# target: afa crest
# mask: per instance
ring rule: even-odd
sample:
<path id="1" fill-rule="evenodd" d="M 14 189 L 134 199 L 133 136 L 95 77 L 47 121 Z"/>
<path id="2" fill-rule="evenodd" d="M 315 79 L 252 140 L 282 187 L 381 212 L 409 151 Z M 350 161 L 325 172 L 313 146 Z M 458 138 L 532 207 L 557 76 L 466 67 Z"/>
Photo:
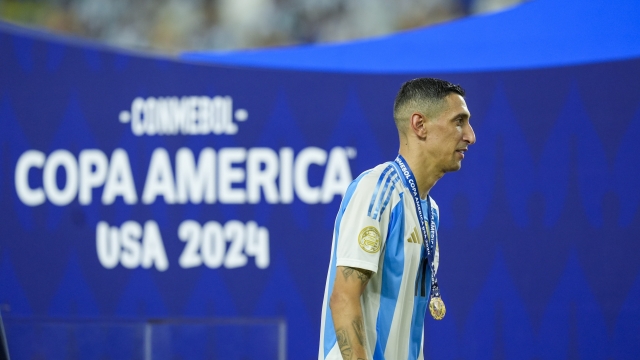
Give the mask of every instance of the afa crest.
<path id="1" fill-rule="evenodd" d="M 381 246 L 381 237 L 380 233 L 376 227 L 369 226 L 362 229 L 358 237 L 358 241 L 361 248 L 365 251 L 369 253 L 375 253 L 379 251 Z"/>

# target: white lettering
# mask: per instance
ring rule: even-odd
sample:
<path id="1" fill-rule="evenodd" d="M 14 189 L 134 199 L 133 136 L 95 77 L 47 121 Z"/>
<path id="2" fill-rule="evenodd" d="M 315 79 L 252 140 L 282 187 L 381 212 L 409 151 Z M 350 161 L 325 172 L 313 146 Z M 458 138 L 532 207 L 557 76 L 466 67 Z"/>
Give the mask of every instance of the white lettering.
<path id="1" fill-rule="evenodd" d="M 249 221 L 246 225 L 246 244 L 245 251 L 247 255 L 255 257 L 255 261 L 256 267 L 263 269 L 267 268 L 270 263 L 269 238 L 269 233 L 267 229 L 258 227 L 257 223 L 253 221 Z"/>
<path id="2" fill-rule="evenodd" d="M 155 135 L 157 131 L 156 132 L 156 128 L 157 116 L 155 116 L 156 102 L 155 98 L 148 98 L 144 104 L 144 109 L 143 107 L 145 121 L 143 127 L 146 135 Z"/>
<path id="3" fill-rule="evenodd" d="M 152 220 L 148 220 L 144 226 L 144 234 L 142 242 L 142 249 L 141 264 L 143 268 L 150 268 L 153 264 L 158 271 L 166 271 L 169 265 L 167 257 L 159 229 L 158 224 Z"/>
<path id="4" fill-rule="evenodd" d="M 92 189 L 104 184 L 107 175 L 108 161 L 106 156 L 102 151 L 95 149 L 91 149 L 81 151 L 79 157 L 80 184 L 78 198 L 80 204 L 87 205 L 92 202 Z"/>
<path id="5" fill-rule="evenodd" d="M 17 196 L 25 205 L 32 206 L 36 206 L 45 202 L 46 198 L 44 190 L 41 188 L 31 188 L 29 184 L 29 172 L 31 168 L 42 168 L 45 162 L 46 158 L 45 154 L 36 150 L 29 150 L 22 154 L 18 160 L 15 171 L 14 179 Z"/>
<path id="6" fill-rule="evenodd" d="M 232 98 L 228 96 L 216 96 L 212 98 L 205 96 L 186 96 L 179 99 L 175 97 L 149 97 L 145 99 L 138 97 L 133 100 L 131 105 L 130 114 L 125 111 L 121 116 L 123 122 L 130 121 L 133 134 L 137 136 L 148 135 L 174 135 L 178 134 L 191 135 L 223 134 L 232 135 L 238 133 L 238 127 L 233 121 L 233 107 Z M 246 121 L 248 114 L 245 109 L 238 109 L 240 121 Z"/>
<path id="7" fill-rule="evenodd" d="M 141 257 L 141 245 L 139 241 L 142 235 L 142 229 L 139 223 L 132 221 L 128 221 L 123 223 L 120 229 L 120 238 L 122 250 L 120 261 L 125 268 L 131 269 L 136 268 L 140 265 Z"/>
<path id="8" fill-rule="evenodd" d="M 325 171 L 322 186 L 322 203 L 329 203 L 333 200 L 335 195 L 343 196 L 352 180 L 353 180 L 346 150 L 340 147 L 334 147 L 330 152 L 329 157 Z"/>
<path id="9" fill-rule="evenodd" d="M 150 204 L 154 202 L 157 196 L 163 196 L 165 203 L 172 204 L 175 202 L 175 187 L 171 165 L 167 151 L 162 148 L 156 148 L 152 154 L 149 168 L 146 179 L 142 197 L 142 202 L 145 204 Z"/>
<path id="10" fill-rule="evenodd" d="M 179 259 L 179 265 L 183 268 L 190 268 L 202 265 L 202 260 L 198 253 L 202 240 L 200 233 L 200 227 L 198 223 L 192 220 L 186 220 L 181 223 L 178 229 L 178 236 L 180 240 L 187 243 Z"/>
<path id="11" fill-rule="evenodd" d="M 138 200 L 128 155 L 124 149 L 115 149 L 111 156 L 110 165 L 102 195 L 102 204 L 107 205 L 113 204 L 117 196 L 122 196 L 125 203 L 130 205 L 137 203 Z"/>
<path id="12" fill-rule="evenodd" d="M 234 168 L 231 164 L 244 162 L 246 158 L 246 150 L 243 148 L 224 148 L 219 151 L 219 157 L 218 161 L 219 165 L 219 182 L 218 180 L 219 187 L 218 192 L 220 203 L 231 204 L 241 204 L 246 202 L 246 194 L 244 190 L 239 188 L 233 188 L 232 184 L 241 182 L 245 180 L 245 171 L 240 168 Z"/>
<path id="13" fill-rule="evenodd" d="M 296 159 L 294 167 L 294 181 L 296 194 L 302 201 L 308 204 L 315 204 L 320 202 L 321 198 L 321 189 L 317 187 L 310 187 L 308 180 L 308 174 L 309 166 L 313 164 L 321 166 L 325 164 L 328 156 L 324 150 L 316 147 L 309 147 L 302 150 Z"/>
<path id="14" fill-rule="evenodd" d="M 205 203 L 210 204 L 215 203 L 215 153 L 213 149 L 209 148 L 203 149 L 200 153 L 197 166 L 196 166 L 193 154 L 189 148 L 180 148 L 176 155 L 176 172 L 177 202 L 183 204 L 190 202 L 196 204 L 202 203 L 203 196 Z"/>
<path id="15" fill-rule="evenodd" d="M 225 268 L 235 268 L 245 266 L 247 262 L 247 258 L 243 251 L 244 250 L 246 241 L 244 225 L 240 221 L 232 220 L 225 224 L 224 231 L 226 239 L 232 243 L 229 245 L 227 256 L 225 257 L 224 264 Z"/>
<path id="16" fill-rule="evenodd" d="M 293 188 L 293 183 L 292 178 L 294 158 L 294 153 L 292 148 L 282 148 L 279 153 L 280 157 L 280 172 L 279 176 L 280 196 L 280 202 L 284 204 L 289 204 L 293 202 L 294 195 Z"/>
<path id="17" fill-rule="evenodd" d="M 186 110 L 186 114 L 185 123 L 181 130 L 181 134 L 197 134 L 196 129 L 197 131 L 196 123 L 198 119 L 197 101 L 196 97 L 182 97 L 183 106 Z"/>
<path id="18" fill-rule="evenodd" d="M 355 152 L 351 148 L 335 147 L 328 152 L 318 147 L 305 148 L 297 154 L 290 148 L 282 148 L 278 151 L 267 147 L 248 148 L 221 148 L 218 152 L 208 147 L 201 150 L 196 161 L 191 149 L 184 147 L 175 152 L 175 174 L 167 149 L 157 148 L 152 152 L 142 192 L 142 203 L 152 205 L 160 195 L 166 204 L 212 204 L 216 202 L 223 204 L 256 204 L 263 201 L 269 204 L 291 204 L 296 196 L 303 202 L 309 204 L 328 203 L 343 195 L 353 178 L 348 157 Z M 69 204 L 77 195 L 80 205 L 88 205 L 92 203 L 95 190 L 103 186 L 101 200 L 103 205 L 112 205 L 118 197 L 122 197 L 125 204 L 131 205 L 139 202 L 128 154 L 124 149 L 114 149 L 110 159 L 99 149 L 80 150 L 78 161 L 68 150 L 58 150 L 47 156 L 42 152 L 30 150 L 21 155 L 16 165 L 14 182 L 18 197 L 27 206 L 37 206 L 49 199 L 53 204 L 61 206 Z M 29 182 L 30 171 L 35 168 L 42 169 L 43 187 L 32 187 Z M 409 188 L 415 192 L 415 184 L 410 182 Z"/>
<path id="19" fill-rule="evenodd" d="M 258 226 L 256 222 L 250 221 L 245 224 L 236 220 L 229 221 L 223 226 L 214 221 L 209 221 L 201 227 L 198 223 L 192 220 L 184 220 L 178 228 L 178 236 L 182 241 L 187 243 L 179 259 L 179 263 L 182 268 L 190 268 L 204 265 L 213 269 L 221 267 L 231 269 L 246 266 L 248 262 L 248 256 L 254 257 L 256 267 L 260 269 L 268 268 L 270 264 L 269 230 Z"/>
<path id="20" fill-rule="evenodd" d="M 204 264 L 209 268 L 219 268 L 222 264 L 225 256 L 226 248 L 226 243 L 223 230 L 220 224 L 214 221 L 209 221 L 204 226 L 202 230 L 202 242 L 201 253 Z"/>
<path id="21" fill-rule="evenodd" d="M 96 231 L 96 247 L 98 258 L 102 266 L 108 269 L 112 269 L 119 263 L 120 257 L 120 248 L 119 233 L 117 227 L 110 227 L 105 221 L 100 221 L 97 226 Z"/>
<path id="22" fill-rule="evenodd" d="M 143 136 L 145 130 L 144 128 L 143 117 L 145 106 L 144 99 L 140 98 L 135 98 L 131 106 L 131 125 L 132 133 L 137 136 Z"/>
<path id="23" fill-rule="evenodd" d="M 159 271 L 164 271 L 168 269 L 169 265 L 165 249 L 158 225 L 154 220 L 148 220 L 144 226 L 144 231 L 138 222 L 132 221 L 128 221 L 122 224 L 120 228 L 115 226 L 111 227 L 104 221 L 99 222 L 96 228 L 96 248 L 99 261 L 102 266 L 107 269 L 115 268 L 120 263 L 124 268 L 132 269 L 140 267 L 148 269 L 154 266 Z"/>
<path id="24" fill-rule="evenodd" d="M 276 184 L 276 179 L 278 175 L 278 155 L 271 148 L 253 148 L 249 150 L 247 160 L 247 178 L 246 185 L 248 202 L 254 204 L 260 202 L 260 189 L 264 190 L 265 199 L 267 202 L 273 204 L 278 202 L 278 190 Z"/>
<path id="25" fill-rule="evenodd" d="M 67 205 L 72 202 L 76 196 L 78 189 L 78 166 L 75 157 L 67 150 L 62 149 L 55 151 L 49 155 L 45 164 L 43 174 L 43 186 L 48 199 L 55 205 L 62 206 Z M 59 167 L 64 168 L 66 177 L 65 184 L 62 189 L 58 188 L 57 179 L 57 172 Z"/>
<path id="26" fill-rule="evenodd" d="M 217 96 L 211 99 L 211 112 L 213 124 L 217 124 L 217 126 L 212 126 L 214 134 L 225 134 L 232 135 L 236 134 L 238 130 L 237 125 L 232 122 L 232 98 L 228 96 L 223 97 Z"/>

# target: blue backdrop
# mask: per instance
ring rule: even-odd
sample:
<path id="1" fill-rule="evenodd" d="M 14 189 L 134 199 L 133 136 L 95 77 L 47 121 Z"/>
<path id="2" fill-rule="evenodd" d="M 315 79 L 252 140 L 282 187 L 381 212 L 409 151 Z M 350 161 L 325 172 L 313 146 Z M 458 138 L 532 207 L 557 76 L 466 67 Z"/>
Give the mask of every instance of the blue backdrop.
<path id="1" fill-rule="evenodd" d="M 5 319 L 110 321 L 115 320 L 230 318 L 286 320 L 288 358 L 311 359 L 317 356 L 322 298 L 329 259 L 333 223 L 345 183 L 365 170 L 395 157 L 398 144 L 392 117 L 392 101 L 402 81 L 427 74 L 463 85 L 478 141 L 469 151 L 460 172 L 447 175 L 432 191 L 440 207 L 441 288 L 449 310 L 443 322 L 426 321 L 425 354 L 435 359 L 552 358 L 638 358 L 640 354 L 640 213 L 640 144 L 640 60 L 634 59 L 553 68 L 454 73 L 359 74 L 250 68 L 200 64 L 125 53 L 78 42 L 50 38 L 3 24 L 0 33 L 0 281 L 0 301 Z M 186 336 L 175 357 L 194 358 L 200 343 Z M 105 348 L 105 357 L 126 358 Z M 22 358 L 37 356 L 41 350 L 33 349 Z"/>

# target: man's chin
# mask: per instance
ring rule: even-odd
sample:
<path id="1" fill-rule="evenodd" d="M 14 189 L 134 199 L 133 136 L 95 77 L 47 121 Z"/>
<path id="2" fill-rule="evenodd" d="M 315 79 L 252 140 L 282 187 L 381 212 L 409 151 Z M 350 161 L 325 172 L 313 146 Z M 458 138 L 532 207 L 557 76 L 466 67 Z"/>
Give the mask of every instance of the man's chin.
<path id="1" fill-rule="evenodd" d="M 461 169 L 461 161 L 459 161 L 457 162 L 446 170 L 445 172 L 453 172 L 457 171 Z"/>

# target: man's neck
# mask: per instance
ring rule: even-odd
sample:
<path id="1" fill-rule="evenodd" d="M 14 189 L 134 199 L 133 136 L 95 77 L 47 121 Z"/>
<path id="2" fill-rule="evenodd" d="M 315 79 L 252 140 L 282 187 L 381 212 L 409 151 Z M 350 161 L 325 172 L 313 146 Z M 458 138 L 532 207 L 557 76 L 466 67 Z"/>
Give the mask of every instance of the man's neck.
<path id="1" fill-rule="evenodd" d="M 420 154 L 416 154 L 413 152 L 407 151 L 401 147 L 399 152 L 405 159 L 409 167 L 413 173 L 417 183 L 419 192 L 421 199 L 425 199 L 434 185 L 444 174 L 440 171 L 434 168 L 432 164 Z"/>

